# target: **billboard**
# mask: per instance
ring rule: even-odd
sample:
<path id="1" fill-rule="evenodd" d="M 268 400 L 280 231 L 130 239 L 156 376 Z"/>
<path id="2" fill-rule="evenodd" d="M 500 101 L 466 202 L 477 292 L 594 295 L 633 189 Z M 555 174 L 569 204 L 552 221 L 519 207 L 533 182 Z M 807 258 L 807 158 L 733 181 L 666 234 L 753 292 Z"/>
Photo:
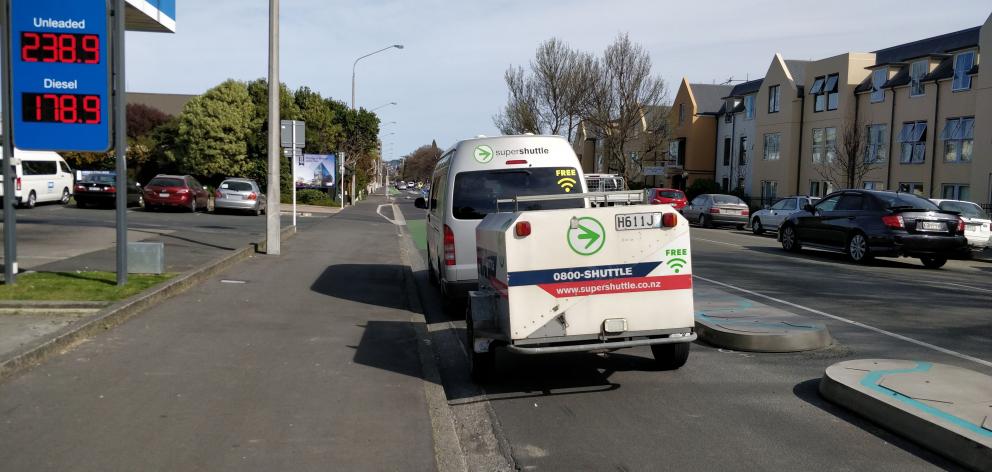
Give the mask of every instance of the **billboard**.
<path id="1" fill-rule="evenodd" d="M 299 154 L 293 159 L 295 170 L 295 184 L 297 189 L 326 189 L 334 187 L 337 179 L 336 155 L 332 154 Z"/>

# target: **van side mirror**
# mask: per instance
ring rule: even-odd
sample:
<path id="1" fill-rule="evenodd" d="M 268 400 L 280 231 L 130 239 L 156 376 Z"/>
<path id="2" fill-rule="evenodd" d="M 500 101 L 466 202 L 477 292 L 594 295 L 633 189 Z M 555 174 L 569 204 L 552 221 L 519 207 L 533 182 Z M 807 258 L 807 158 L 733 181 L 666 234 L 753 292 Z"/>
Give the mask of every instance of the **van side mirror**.
<path id="1" fill-rule="evenodd" d="M 424 197 L 419 197 L 414 201 L 414 206 L 419 209 L 427 209 L 426 201 Z"/>
<path id="2" fill-rule="evenodd" d="M 803 210 L 809 213 L 814 214 L 816 213 L 815 207 L 811 204 L 808 203 L 803 206 Z"/>

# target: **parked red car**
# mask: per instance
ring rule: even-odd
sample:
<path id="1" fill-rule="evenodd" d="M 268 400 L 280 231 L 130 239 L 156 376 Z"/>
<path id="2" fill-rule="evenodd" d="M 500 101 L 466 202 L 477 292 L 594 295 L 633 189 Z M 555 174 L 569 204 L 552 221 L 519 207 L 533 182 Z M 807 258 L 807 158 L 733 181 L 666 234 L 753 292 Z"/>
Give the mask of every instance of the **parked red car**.
<path id="1" fill-rule="evenodd" d="M 207 210 L 209 194 L 196 179 L 188 175 L 181 176 L 177 175 L 158 175 L 150 181 L 144 188 L 144 201 L 146 210 L 154 210 L 164 207 L 176 207 L 185 208 L 192 212 Z"/>
<path id="2" fill-rule="evenodd" d="M 680 211 L 688 204 L 687 199 L 685 195 L 681 190 L 664 188 L 654 188 L 648 190 L 648 203 L 653 204 L 671 204 L 675 210 Z"/>

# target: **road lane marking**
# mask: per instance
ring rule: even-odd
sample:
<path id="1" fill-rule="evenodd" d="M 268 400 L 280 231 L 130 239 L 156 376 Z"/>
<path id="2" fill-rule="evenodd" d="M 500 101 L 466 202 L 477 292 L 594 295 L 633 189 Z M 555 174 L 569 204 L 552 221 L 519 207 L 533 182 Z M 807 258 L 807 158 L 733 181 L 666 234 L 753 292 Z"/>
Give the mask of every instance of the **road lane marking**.
<path id="1" fill-rule="evenodd" d="M 919 346 L 949 355 L 965 360 L 971 361 L 987 367 L 992 367 L 992 362 L 977 358 L 905 336 L 852 320 L 777 298 L 732 285 L 696 275 L 694 275 L 695 278 L 718 285 L 799 309 L 825 317 L 866 329 L 891 337 L 918 345 Z"/>
<path id="2" fill-rule="evenodd" d="M 966 289 L 984 292 L 992 293 L 992 290 L 976 287 L 968 285 L 949 282 L 935 281 L 931 281 L 930 283 L 938 284 L 947 285 L 964 288 Z"/>
<path id="3" fill-rule="evenodd" d="M 724 245 L 741 248 L 744 248 L 744 246 L 736 244 L 713 240 L 701 238 L 695 238 L 695 240 Z"/>
<path id="4" fill-rule="evenodd" d="M 377 208 L 376 213 L 391 223 L 398 226 L 403 226 L 407 224 L 398 206 L 392 203 L 388 204 L 380 204 Z M 382 211 L 386 207 L 390 207 L 393 213 L 394 218 L 391 219 L 383 214 Z"/>

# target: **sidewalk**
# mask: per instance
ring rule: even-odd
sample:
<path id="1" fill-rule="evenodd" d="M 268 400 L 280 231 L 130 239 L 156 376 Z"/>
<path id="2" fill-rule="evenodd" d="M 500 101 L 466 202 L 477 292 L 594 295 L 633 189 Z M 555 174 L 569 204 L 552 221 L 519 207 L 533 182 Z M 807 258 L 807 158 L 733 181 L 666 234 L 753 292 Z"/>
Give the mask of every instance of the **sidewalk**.
<path id="1" fill-rule="evenodd" d="M 397 228 L 374 212 L 382 197 L 375 197 L 310 227 L 283 244 L 283 256 L 257 256 L 122 325 L 0 385 L 0 456 L 6 470 L 434 470 L 431 421 L 426 403 L 415 329 L 405 285 L 408 268 L 400 262 Z"/>

